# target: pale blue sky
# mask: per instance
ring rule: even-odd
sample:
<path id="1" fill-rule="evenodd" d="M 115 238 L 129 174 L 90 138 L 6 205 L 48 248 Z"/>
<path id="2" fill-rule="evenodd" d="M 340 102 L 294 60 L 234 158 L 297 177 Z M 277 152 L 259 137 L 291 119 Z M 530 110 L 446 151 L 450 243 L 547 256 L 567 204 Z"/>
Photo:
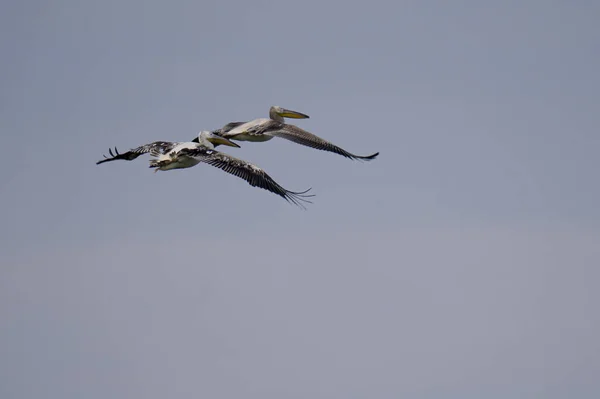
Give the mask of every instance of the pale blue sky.
<path id="1" fill-rule="evenodd" d="M 600 192 L 598 181 L 600 142 L 600 4 L 589 1 L 379 1 L 361 2 L 321 1 L 199 1 L 11 1 L 0 5 L 0 124 L 5 150 L 0 178 L 0 398 L 7 398 L 367 398 L 597 398 L 600 394 L 600 321 L 598 283 L 600 276 Z M 363 164 L 280 140 L 223 150 L 259 165 L 283 186 L 294 191 L 312 187 L 316 197 L 306 213 L 211 166 L 153 174 L 146 158 L 95 166 L 111 145 L 123 150 L 156 140 L 190 140 L 201 130 L 214 129 L 230 121 L 266 117 L 270 105 L 281 105 L 311 115 L 296 124 L 357 154 L 382 153 L 377 160 Z"/>

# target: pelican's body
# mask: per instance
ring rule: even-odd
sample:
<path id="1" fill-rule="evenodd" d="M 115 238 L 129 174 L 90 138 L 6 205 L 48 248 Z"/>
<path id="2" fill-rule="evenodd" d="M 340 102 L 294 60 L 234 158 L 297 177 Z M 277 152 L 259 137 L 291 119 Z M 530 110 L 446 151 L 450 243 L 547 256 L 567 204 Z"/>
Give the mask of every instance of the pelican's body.
<path id="1" fill-rule="evenodd" d="M 110 148 L 109 151 L 111 157 L 97 162 L 97 164 L 117 160 L 126 160 L 130 161 L 146 153 L 150 153 L 155 159 L 150 161 L 151 167 L 157 167 L 156 171 L 160 170 L 164 171 L 168 170 L 188 168 L 196 165 L 201 161 L 191 158 L 176 156 L 183 150 L 189 150 L 199 148 L 213 149 L 219 145 L 225 145 L 239 148 L 239 145 L 227 139 L 207 131 L 199 132 L 198 138 L 191 142 L 176 142 L 158 141 L 135 148 L 125 153 L 120 154 L 115 146 L 115 155 Z"/>
<path id="2" fill-rule="evenodd" d="M 305 194 L 311 189 L 301 192 L 294 192 L 285 189 L 277 183 L 263 170 L 257 166 L 215 150 L 215 146 L 221 144 L 236 147 L 240 146 L 227 139 L 206 131 L 202 131 L 195 142 L 170 142 L 158 141 L 138 147 L 122 154 L 115 149 L 116 154 L 109 150 L 111 157 L 97 162 L 99 164 L 120 159 L 130 161 L 148 152 L 155 158 L 150 160 L 150 168 L 155 168 L 155 172 L 189 168 L 201 163 L 206 163 L 245 180 L 252 186 L 262 188 L 282 197 L 287 201 L 303 207 L 302 202 L 311 203 L 305 198 L 314 196 Z"/>
<path id="3" fill-rule="evenodd" d="M 239 141 L 264 142 L 271 140 L 274 136 L 269 134 L 255 134 L 251 132 L 262 127 L 266 127 L 269 123 L 273 121 L 272 119 L 264 118 L 260 118 L 249 122 L 244 123 L 234 128 L 223 133 L 223 137 L 231 137 L 231 139 Z"/>
<path id="4" fill-rule="evenodd" d="M 372 160 L 378 156 L 379 152 L 366 156 L 361 156 L 350 153 L 328 141 L 317 136 L 294 125 L 285 123 L 285 118 L 302 119 L 306 119 L 310 117 L 304 114 L 277 106 L 272 106 L 269 113 L 270 119 L 264 118 L 260 118 L 247 122 L 232 122 L 217 130 L 212 132 L 229 140 L 259 142 L 269 141 L 274 137 L 280 137 L 302 145 L 325 151 L 336 153 L 343 156 L 351 159 L 366 160 Z"/>
<path id="5" fill-rule="evenodd" d="M 151 167 L 156 166 L 155 172 L 160 170 L 163 171 L 188 168 L 195 166 L 200 162 L 200 160 L 193 158 L 182 156 L 176 156 L 184 150 L 190 150 L 203 146 L 193 142 L 185 142 L 183 143 L 178 143 L 172 150 L 167 153 L 163 153 L 157 154 L 156 159 L 150 162 Z M 212 145 L 205 148 L 215 148 Z"/>

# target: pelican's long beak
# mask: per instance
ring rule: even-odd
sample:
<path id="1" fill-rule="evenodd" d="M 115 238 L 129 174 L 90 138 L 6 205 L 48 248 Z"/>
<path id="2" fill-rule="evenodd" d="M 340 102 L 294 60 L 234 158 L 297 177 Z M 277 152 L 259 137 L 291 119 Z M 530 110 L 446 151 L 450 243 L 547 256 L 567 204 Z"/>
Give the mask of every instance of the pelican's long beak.
<path id="1" fill-rule="evenodd" d="M 309 117 L 308 115 L 298 112 L 291 110 L 286 109 L 282 109 L 282 111 L 277 113 L 282 117 L 286 118 L 299 119 L 308 119 Z"/>
<path id="2" fill-rule="evenodd" d="M 226 138 L 216 135 L 217 134 L 212 134 L 211 136 L 207 138 L 212 144 L 216 146 L 219 145 L 223 145 L 240 148 L 240 146 Z"/>

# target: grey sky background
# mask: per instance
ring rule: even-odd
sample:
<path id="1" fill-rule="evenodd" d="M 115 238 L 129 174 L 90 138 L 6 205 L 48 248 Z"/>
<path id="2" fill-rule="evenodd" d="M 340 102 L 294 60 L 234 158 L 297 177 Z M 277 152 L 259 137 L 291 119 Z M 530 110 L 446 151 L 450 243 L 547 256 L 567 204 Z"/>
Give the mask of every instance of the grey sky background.
<path id="1" fill-rule="evenodd" d="M 598 186 L 600 105 L 600 4 L 589 1 L 371 1 L 367 2 L 315 1 L 148 2 L 130 1 L 57 1 L 3 2 L 0 8 L 0 126 L 4 150 L 0 180 L 0 397 L 5 398 L 424 398 L 597 398 L 600 394 L 600 293 L 600 190 Z M 156 140 L 191 140 L 200 130 L 214 129 L 228 122 L 266 117 L 270 105 L 284 106 L 311 115 L 296 124 L 358 154 L 381 151 L 379 159 L 363 164 L 280 140 L 223 150 L 259 165 L 283 186 L 294 191 L 312 187 L 316 197 L 307 212 L 210 166 L 153 174 L 145 158 L 95 166 L 110 145 L 123 150 Z"/>

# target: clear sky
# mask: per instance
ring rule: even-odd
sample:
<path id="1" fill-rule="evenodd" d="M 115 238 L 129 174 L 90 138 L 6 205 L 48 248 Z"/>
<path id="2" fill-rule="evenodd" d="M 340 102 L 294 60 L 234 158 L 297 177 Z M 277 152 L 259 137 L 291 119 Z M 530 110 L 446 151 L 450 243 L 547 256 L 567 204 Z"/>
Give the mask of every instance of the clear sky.
<path id="1" fill-rule="evenodd" d="M 0 127 L 4 152 L 0 162 L 0 397 L 4 399 L 127 398 L 387 399 L 398 398 L 599 398 L 600 372 L 600 193 L 598 174 L 600 167 L 600 3 L 591 1 L 268 1 L 8 0 L 0 5 Z M 356 154 L 382 153 L 375 162 L 361 163 L 278 139 L 223 150 L 263 167 L 276 181 L 292 191 L 312 187 L 316 196 L 306 212 L 211 166 L 153 174 L 147 159 L 94 165 L 112 145 L 124 150 L 156 140 L 184 141 L 229 122 L 265 117 L 273 104 L 311 115 L 296 124 Z"/>

